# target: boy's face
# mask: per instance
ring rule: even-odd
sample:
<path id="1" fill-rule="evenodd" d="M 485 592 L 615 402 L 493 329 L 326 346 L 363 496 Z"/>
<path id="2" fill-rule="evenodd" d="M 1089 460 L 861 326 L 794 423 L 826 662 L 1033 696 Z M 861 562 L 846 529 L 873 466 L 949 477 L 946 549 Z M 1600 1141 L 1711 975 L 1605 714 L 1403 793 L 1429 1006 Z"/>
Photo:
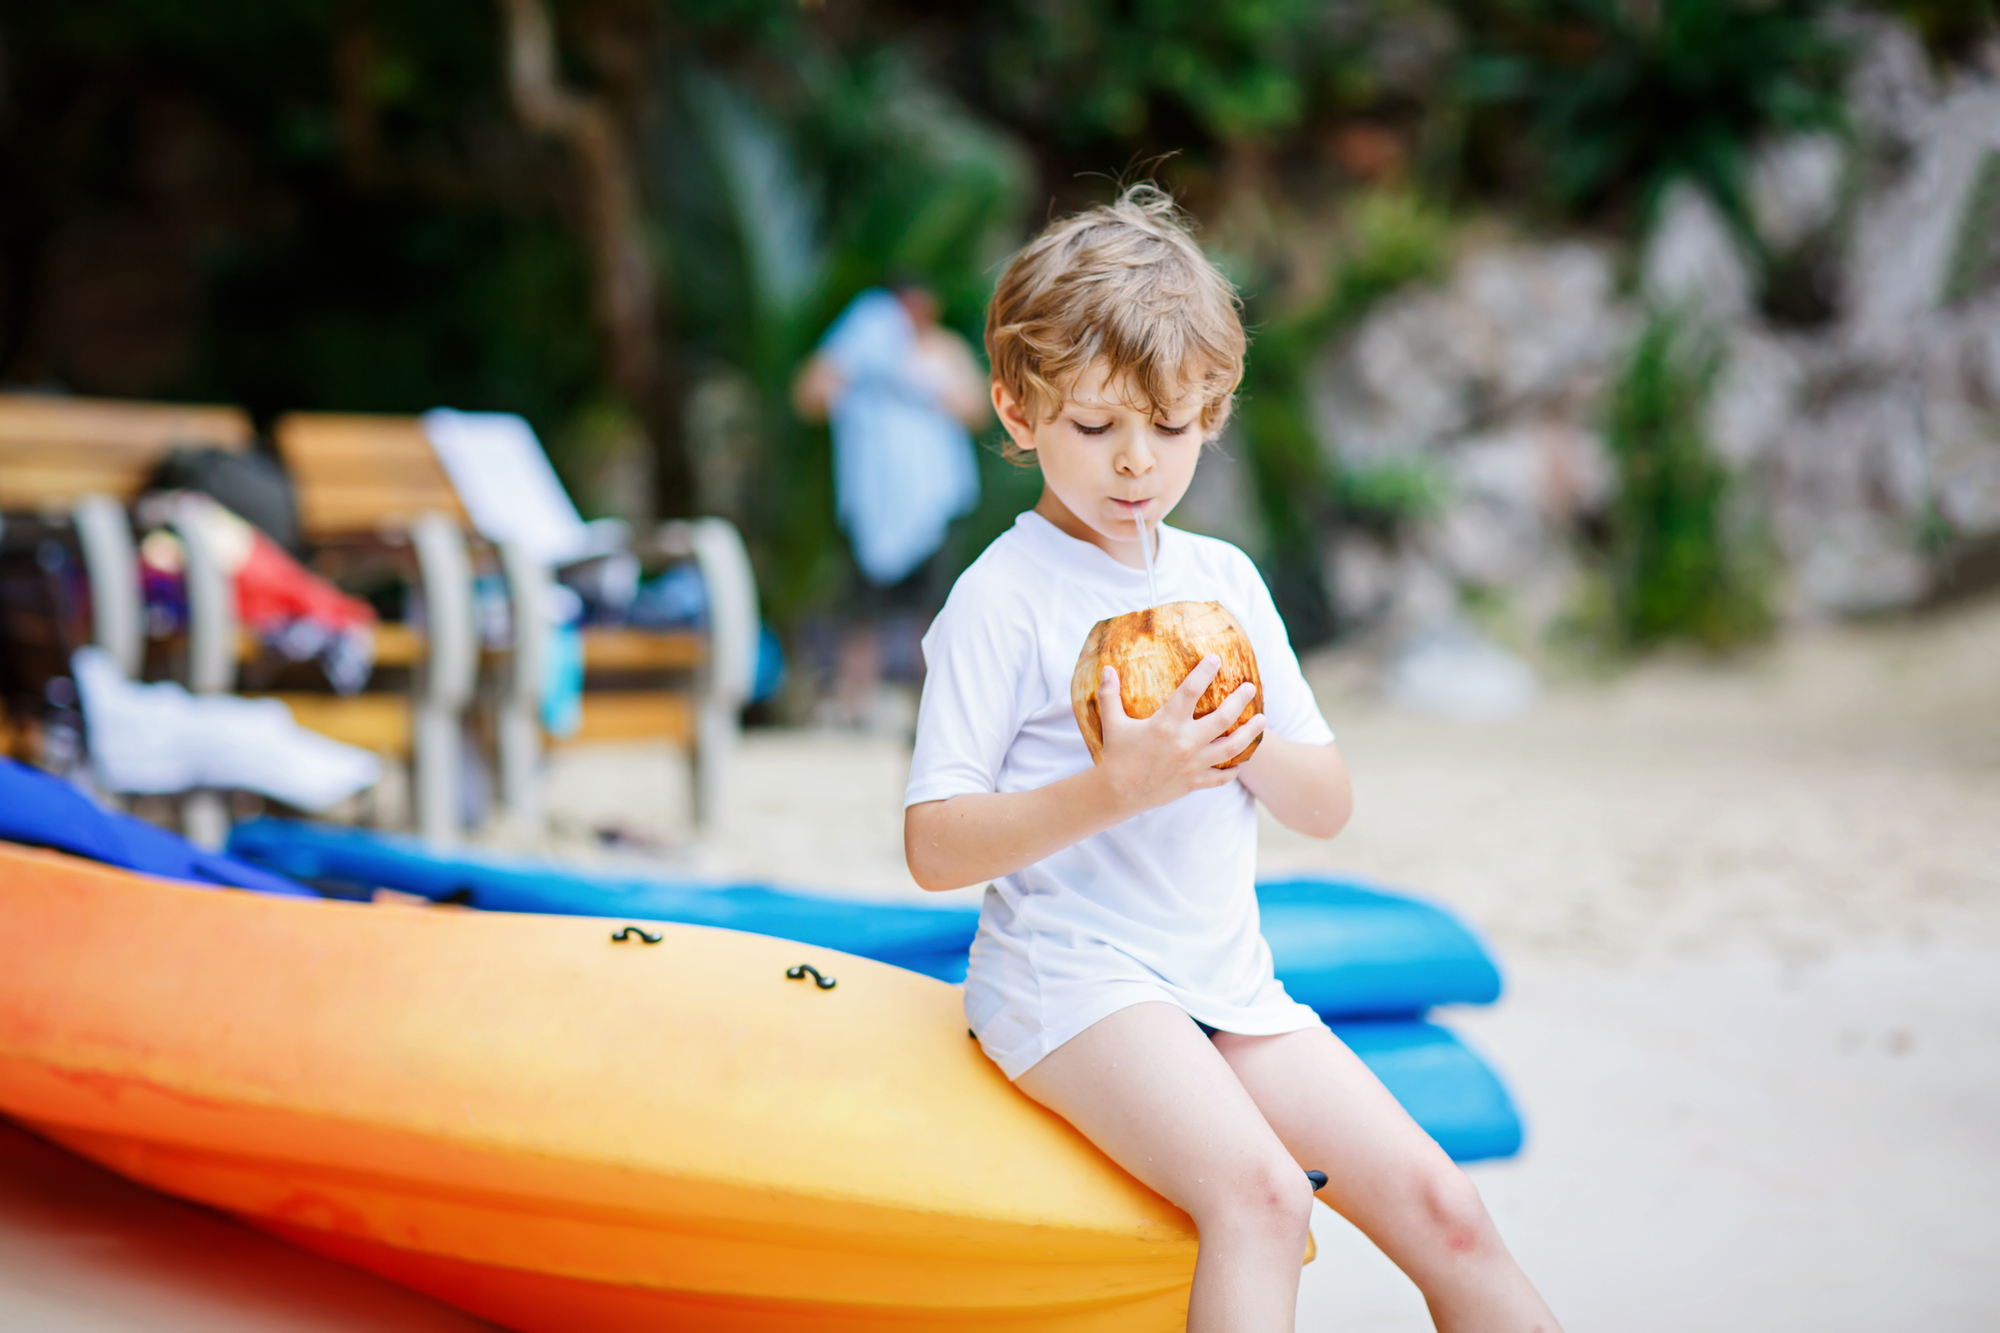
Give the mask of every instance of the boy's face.
<path id="1" fill-rule="evenodd" d="M 1135 518 L 1154 526 L 1176 506 L 1190 485 L 1204 440 L 1200 418 L 1203 401 L 1198 391 L 1150 413 L 1135 404 L 1139 396 L 1121 384 L 1108 382 L 1103 362 L 1094 362 L 1077 378 L 1053 418 L 1033 421 L 1002 384 L 993 385 L 994 408 L 1017 447 L 1036 453 L 1045 488 L 1036 511 L 1069 535 L 1093 543 L 1123 563 L 1136 566 L 1142 563 Z"/>

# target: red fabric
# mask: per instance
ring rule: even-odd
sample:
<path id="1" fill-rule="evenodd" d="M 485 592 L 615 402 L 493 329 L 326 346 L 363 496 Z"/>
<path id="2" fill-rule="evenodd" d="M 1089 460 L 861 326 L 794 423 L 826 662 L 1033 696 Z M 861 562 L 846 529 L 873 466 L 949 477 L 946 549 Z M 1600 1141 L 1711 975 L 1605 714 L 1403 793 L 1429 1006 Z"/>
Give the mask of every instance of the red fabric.
<path id="1" fill-rule="evenodd" d="M 329 582 L 305 568 L 261 531 L 255 533 L 250 553 L 236 573 L 235 582 L 238 616 L 255 631 L 301 619 L 314 621 L 336 630 L 373 625 L 377 617 L 366 602 L 342 593 Z"/>

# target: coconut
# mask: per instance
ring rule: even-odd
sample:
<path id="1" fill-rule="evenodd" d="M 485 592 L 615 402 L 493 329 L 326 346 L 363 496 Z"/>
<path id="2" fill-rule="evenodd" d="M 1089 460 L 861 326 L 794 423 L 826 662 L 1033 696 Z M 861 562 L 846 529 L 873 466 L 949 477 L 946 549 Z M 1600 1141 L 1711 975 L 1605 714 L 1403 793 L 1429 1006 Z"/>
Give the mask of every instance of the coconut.
<path id="1" fill-rule="evenodd" d="M 1138 720 L 1150 717 L 1206 656 L 1216 655 L 1222 667 L 1195 706 L 1196 717 L 1212 712 L 1246 680 L 1257 686 L 1254 701 L 1230 727 L 1231 733 L 1264 709 L 1261 682 L 1250 640 L 1234 616 L 1218 602 L 1180 601 L 1099 621 L 1086 639 L 1072 678 L 1072 708 L 1094 762 L 1102 762 L 1104 736 L 1097 692 L 1106 665 L 1117 670 L 1120 696 L 1127 715 Z M 1261 742 L 1261 735 L 1244 750 L 1217 768 L 1229 768 L 1245 762 Z"/>

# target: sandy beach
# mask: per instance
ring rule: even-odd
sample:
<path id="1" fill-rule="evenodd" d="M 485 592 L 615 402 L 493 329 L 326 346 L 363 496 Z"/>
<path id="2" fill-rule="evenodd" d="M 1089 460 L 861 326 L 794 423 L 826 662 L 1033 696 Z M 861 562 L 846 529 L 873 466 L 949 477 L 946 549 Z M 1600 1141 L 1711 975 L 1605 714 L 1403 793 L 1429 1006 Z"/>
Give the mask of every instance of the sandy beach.
<path id="1" fill-rule="evenodd" d="M 1355 660 L 1323 658 L 1309 667 L 1356 775 L 1359 809 L 1350 832 L 1325 845 L 1266 828 L 1264 868 L 1337 868 L 1448 901 L 1488 934 L 1508 970 L 1509 992 L 1495 1008 L 1440 1015 L 1493 1060 L 1518 1095 L 1530 1136 L 1520 1159 L 1471 1168 L 1506 1234 L 1571 1330 L 1986 1330 L 2000 1325 L 2000 1211 L 2000 778 L 2000 607 L 1895 624 L 1806 631 L 1745 664 L 1660 661 L 1610 679 L 1561 682 L 1524 717 L 1476 726 L 1401 713 L 1370 696 Z M 0 1325 L 10 1330 L 425 1330 L 475 1326 L 456 1315 L 202 1213 L 128 1188 L 10 1131 L 0 1142 Z M 611 823 L 660 842 L 655 864 L 881 898 L 919 897 L 901 863 L 899 804 L 908 751 L 897 738 L 823 731 L 750 735 L 736 764 L 736 801 L 721 829 L 697 843 L 679 819 L 685 778 L 672 755 L 640 747 L 562 755 L 555 803 L 571 852 L 586 850 L 578 831 Z M 1416 1291 L 1342 1221 L 1322 1209 L 1315 1224 L 1322 1255 L 1302 1283 L 1300 1329 L 1384 1333 L 1428 1328 Z"/>

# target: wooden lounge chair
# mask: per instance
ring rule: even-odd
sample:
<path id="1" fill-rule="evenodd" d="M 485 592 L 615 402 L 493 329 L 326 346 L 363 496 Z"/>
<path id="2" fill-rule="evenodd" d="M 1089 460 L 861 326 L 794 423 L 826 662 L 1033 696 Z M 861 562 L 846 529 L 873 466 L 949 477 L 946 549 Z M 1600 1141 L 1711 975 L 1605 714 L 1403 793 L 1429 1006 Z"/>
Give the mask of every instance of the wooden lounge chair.
<path id="1" fill-rule="evenodd" d="M 650 556 L 696 560 L 709 592 L 710 616 L 706 632 L 590 626 L 581 631 L 586 681 L 578 730 L 556 741 L 539 724 L 547 637 L 518 633 L 518 627 L 547 625 L 553 571 L 509 542 L 494 548 L 508 589 L 509 653 L 498 675 L 494 719 L 502 798 L 511 817 L 531 832 L 541 826 L 539 762 L 545 745 L 631 739 L 667 739 L 686 749 L 694 766 L 695 819 L 706 821 L 717 808 L 739 712 L 754 672 L 758 625 L 754 585 L 740 539 L 724 520 L 665 524 L 648 542 Z M 294 483 L 303 529 L 309 539 L 324 544 L 366 539 L 426 513 L 448 517 L 460 532 L 470 531 L 470 520 L 416 417 L 295 413 L 276 423 L 275 441 Z M 294 710 L 308 726 L 309 706 L 299 701 Z M 471 694 L 471 678 L 453 682 Z M 384 660 L 396 641 L 384 638 Z"/>
<path id="2" fill-rule="evenodd" d="M 70 654 L 88 642 L 103 648 L 129 678 L 137 678 L 145 667 L 146 641 L 143 606 L 129 506 L 175 447 L 203 447 L 242 452 L 253 442 L 253 424 L 239 408 L 0 393 L 0 577 L 6 587 L 0 601 L 0 739 L 8 752 L 39 752 L 53 736 L 77 728 L 72 707 L 50 696 L 50 682 L 68 679 Z M 223 805 L 219 795 L 204 792 L 191 798 L 182 812 L 191 837 L 212 844 L 221 837 Z M 212 662 L 190 653 L 186 684 L 199 693 L 228 688 Z M 80 564 L 82 579 L 67 578 L 66 560 Z"/>
<path id="3" fill-rule="evenodd" d="M 242 694 L 282 699 L 302 726 L 338 740 L 411 762 L 418 831 L 431 844 L 446 848 L 458 840 L 462 823 L 463 720 L 476 686 L 479 652 L 473 605 L 474 562 L 465 540 L 463 510 L 442 478 L 400 473 L 390 460 L 336 447 L 315 452 L 304 475 L 289 452 L 283 455 L 293 479 L 302 537 L 313 550 L 309 563 L 330 574 L 338 570 L 341 556 L 357 554 L 416 591 L 410 600 L 425 608 L 423 625 L 387 620 L 374 627 L 374 671 L 361 693 L 340 695 L 312 680 L 312 671 L 284 670 L 238 625 L 233 602 L 198 528 L 187 528 L 190 655 Z M 320 417 L 334 441 L 371 438 L 374 418 Z"/>

